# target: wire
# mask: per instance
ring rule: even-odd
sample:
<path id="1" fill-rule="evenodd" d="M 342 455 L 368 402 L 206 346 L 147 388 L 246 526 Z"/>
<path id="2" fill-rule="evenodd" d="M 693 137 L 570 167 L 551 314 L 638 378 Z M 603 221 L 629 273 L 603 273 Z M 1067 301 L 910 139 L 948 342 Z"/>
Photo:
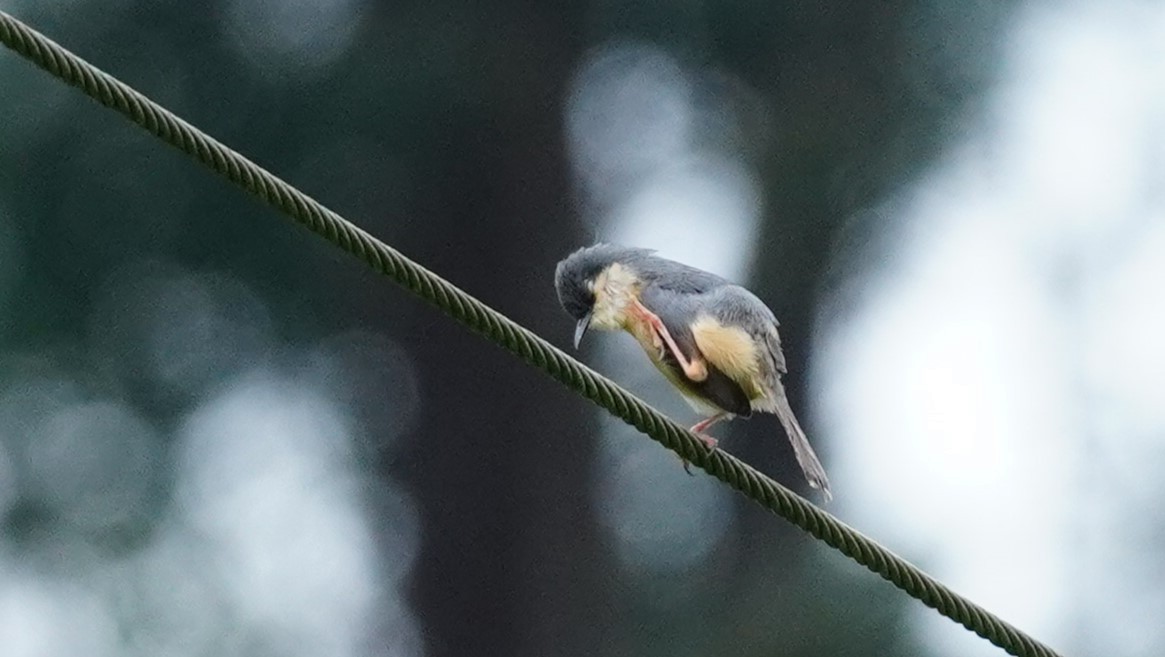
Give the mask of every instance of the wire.
<path id="1" fill-rule="evenodd" d="M 890 582 L 903 591 L 1016 657 L 1057 657 L 1053 650 L 952 590 L 897 555 L 721 449 L 711 453 L 698 438 L 604 376 L 597 373 L 553 345 L 408 258 L 236 152 L 4 12 L 0 11 L 0 42 L 53 75 L 127 117 L 151 133 L 194 158 L 431 303 L 471 329 L 502 346 L 750 498 Z"/>

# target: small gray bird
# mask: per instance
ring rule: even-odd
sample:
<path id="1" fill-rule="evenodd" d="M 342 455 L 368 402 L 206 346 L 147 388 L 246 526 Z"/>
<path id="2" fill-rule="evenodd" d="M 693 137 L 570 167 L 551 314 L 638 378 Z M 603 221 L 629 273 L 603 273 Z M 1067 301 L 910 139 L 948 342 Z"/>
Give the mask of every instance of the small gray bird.
<path id="1" fill-rule="evenodd" d="M 811 486 L 821 491 L 827 501 L 832 498 L 826 473 L 789 405 L 781 377 L 787 371 L 778 333 L 778 322 L 770 309 L 751 292 L 714 274 L 656 256 L 654 251 L 602 243 L 576 251 L 556 265 L 555 283 L 561 305 L 577 322 L 574 339 L 576 349 L 588 328 L 628 331 L 639 342 L 657 369 L 679 390 L 689 404 L 707 418 L 690 428 L 713 449 L 717 441 L 704 432 L 716 422 L 750 416 L 753 411 L 777 414 L 790 440 L 797 460 Z"/>

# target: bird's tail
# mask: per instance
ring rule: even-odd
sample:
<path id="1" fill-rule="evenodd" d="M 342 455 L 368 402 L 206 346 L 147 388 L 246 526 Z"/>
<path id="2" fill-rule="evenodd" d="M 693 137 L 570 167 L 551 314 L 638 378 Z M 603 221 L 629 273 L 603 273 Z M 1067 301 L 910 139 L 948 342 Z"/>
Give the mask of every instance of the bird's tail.
<path id="1" fill-rule="evenodd" d="M 788 436 L 797 460 L 810 486 L 821 491 L 827 503 L 832 499 L 828 477 L 821 463 L 794 414 L 783 389 L 778 389 L 775 398 L 775 413 L 779 418 Z"/>

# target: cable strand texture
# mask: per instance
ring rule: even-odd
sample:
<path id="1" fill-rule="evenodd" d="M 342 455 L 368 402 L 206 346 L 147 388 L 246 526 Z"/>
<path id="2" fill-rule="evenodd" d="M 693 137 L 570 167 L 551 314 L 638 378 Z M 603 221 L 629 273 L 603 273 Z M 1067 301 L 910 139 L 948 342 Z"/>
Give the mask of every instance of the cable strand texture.
<path id="1" fill-rule="evenodd" d="M 324 238 L 367 263 L 470 328 L 502 346 L 729 485 L 885 579 L 903 591 L 1016 657 L 1057 657 L 1053 650 L 950 589 L 887 549 L 721 449 L 710 453 L 699 439 L 628 392 L 543 339 L 408 258 L 236 152 L 4 12 L 0 11 L 0 39 L 7 47 L 194 158 Z"/>

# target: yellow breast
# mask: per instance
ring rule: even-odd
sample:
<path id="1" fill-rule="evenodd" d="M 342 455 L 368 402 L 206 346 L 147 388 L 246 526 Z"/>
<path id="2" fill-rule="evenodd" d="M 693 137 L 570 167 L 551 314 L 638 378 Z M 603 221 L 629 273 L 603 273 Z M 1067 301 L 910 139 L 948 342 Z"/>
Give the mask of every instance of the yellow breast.
<path id="1" fill-rule="evenodd" d="M 634 271 L 618 263 L 614 263 L 596 277 L 593 287 L 595 298 L 592 310 L 591 326 L 600 330 L 615 330 L 621 328 L 629 330 L 625 325 L 629 320 L 628 309 L 634 298 L 638 297 L 640 281 Z"/>

